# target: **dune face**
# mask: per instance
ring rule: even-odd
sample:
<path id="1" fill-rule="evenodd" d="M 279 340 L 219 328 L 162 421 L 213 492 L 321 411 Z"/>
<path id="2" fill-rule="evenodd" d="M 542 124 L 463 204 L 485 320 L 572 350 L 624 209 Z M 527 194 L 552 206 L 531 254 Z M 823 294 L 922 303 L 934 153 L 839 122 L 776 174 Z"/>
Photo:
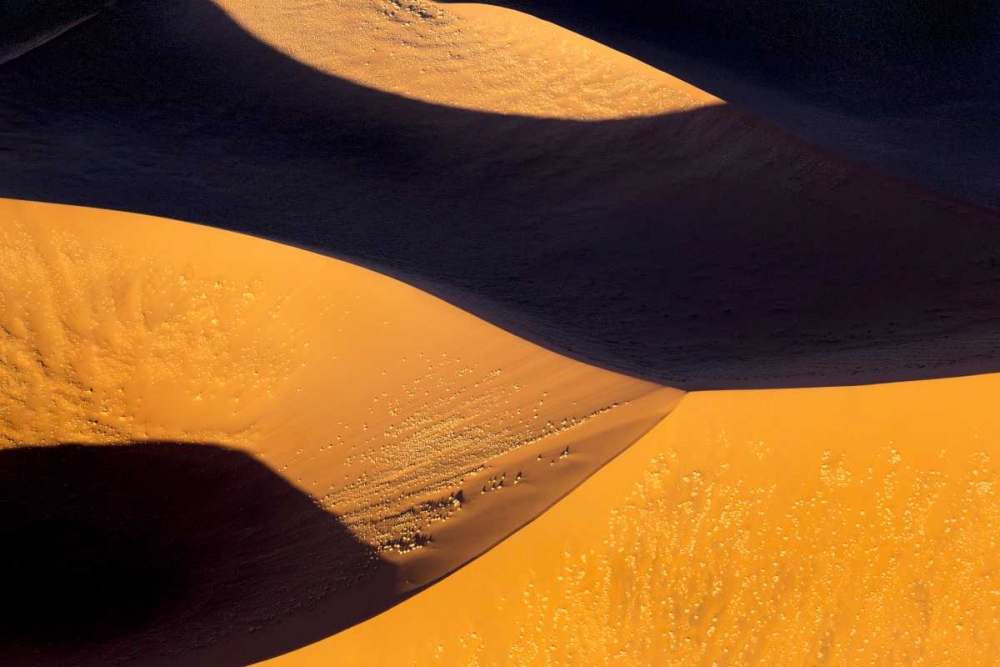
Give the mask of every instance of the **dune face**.
<path id="1" fill-rule="evenodd" d="M 428 104 L 356 85 L 341 76 L 377 84 L 348 61 L 296 43 L 276 19 L 254 23 L 254 8 L 272 17 L 263 5 L 224 3 L 226 11 L 201 0 L 178 3 L 125 3 L 0 69 L 0 125 L 5 147 L 0 194 L 145 212 L 243 231 L 355 259 L 425 288 L 513 332 L 592 363 L 687 388 L 838 384 L 904 379 L 996 370 L 991 342 L 998 306 L 992 250 L 1000 243 L 997 213 L 948 200 L 823 152 L 665 75 L 637 85 L 637 97 L 624 96 L 623 114 L 646 113 L 630 101 L 655 88 L 653 116 L 593 122 L 477 112 Z M 434 40 L 436 21 L 462 21 L 470 32 L 499 10 L 422 18 L 405 14 L 405 25 L 380 12 L 336 14 L 355 5 L 334 4 L 284 7 L 287 14 L 340 26 L 345 39 L 375 20 L 400 47 Z M 506 54 L 536 91 L 562 69 L 545 69 L 544 56 L 518 60 L 503 40 L 465 59 L 466 72 Z M 429 56 L 409 55 L 390 67 L 383 91 L 419 87 L 419 66 L 441 61 L 441 51 L 428 47 Z M 516 95 L 508 112 L 588 117 L 585 113 Z M 612 96 L 579 94 L 574 104 L 607 119 Z M 637 82 L 643 68 L 616 55 L 605 75 Z M 372 48 L 378 63 L 393 60 L 379 41 Z M 493 109 L 504 101 L 497 96 L 467 106 Z M 287 49 L 313 65 L 307 67 L 275 49 Z M 574 35 L 560 31 L 551 48 Z M 258 31 L 274 48 L 245 32 Z"/>
<path id="2" fill-rule="evenodd" d="M 248 664 L 320 639 L 393 604 L 472 559 L 540 513 L 640 436 L 671 410 L 681 393 L 590 367 L 538 348 L 402 283 L 333 259 L 228 232 L 137 215 L 7 200 L 0 203 L 0 442 L 4 536 L 19 544 L 2 562 L 29 575 L 13 594 L 27 606 L 0 638 L 0 662 L 7 664 L 104 664 L 141 655 L 142 664 Z M 139 578 L 150 584 L 136 600 L 119 605 Z M 42 569 L 65 567 L 45 584 Z M 51 553 L 61 549 L 76 555 L 67 562 Z"/>
<path id="3" fill-rule="evenodd" d="M 588 0 L 573 3 L 562 0 L 500 0 L 495 3 L 542 15 L 560 12 L 561 18 L 589 18 L 593 23 L 638 32 L 644 36 L 676 44 L 692 38 L 713 39 L 721 49 L 741 50 L 745 58 L 764 59 L 771 68 L 786 71 L 799 67 L 825 69 L 875 67 L 932 53 L 938 55 L 990 38 L 998 13 L 994 0 L 959 0 L 948 4 L 926 0 L 891 2 L 884 0 L 808 0 L 803 2 L 755 0 L 713 0 L 705 3 L 694 0 L 667 0 L 654 6 L 640 0 L 613 2 L 609 0 Z"/>
<path id="4" fill-rule="evenodd" d="M 449 6 L 422 0 L 339 0 L 325 5 L 303 2 L 277 4 L 266 0 L 221 0 L 215 4 L 249 34 L 297 62 L 367 88 L 438 105 L 492 113 L 583 120 L 611 119 L 654 115 L 716 102 L 704 93 L 663 72 L 568 31 L 520 13 L 500 10 L 485 5 Z"/>
<path id="5" fill-rule="evenodd" d="M 271 665 L 326 665 L 334 655 L 342 664 L 549 665 L 885 665 L 993 665 L 1000 656 L 1000 596 L 996 544 L 1000 507 L 995 447 L 1000 421 L 991 407 L 1000 379 L 995 376 L 855 388 L 689 394 L 669 418 L 547 513 L 469 566 L 383 615 L 318 644 L 267 663 Z M 432 610 L 458 608 L 464 613 L 442 616 Z M 398 641 L 381 640 L 392 631 Z"/>
<path id="6" fill-rule="evenodd" d="M 1000 113 L 1000 5 L 992 0 L 928 1 L 809 0 L 805 1 L 758 0 L 730 1 L 671 0 L 659 3 L 601 0 L 494 0 L 490 4 L 523 11 L 553 22 L 627 53 L 812 141 L 965 200 L 1000 208 L 1000 137 L 995 119 Z"/>
<path id="7" fill-rule="evenodd" d="M 0 567 L 7 577 L 0 613 L 0 665 L 415 665 L 990 665 L 1000 659 L 999 472 L 991 453 L 1000 428 L 992 403 L 999 375 L 866 386 L 785 390 L 998 371 L 1000 212 L 957 201 L 831 152 L 666 73 L 553 24 L 505 8 L 413 0 L 125 0 L 27 4 L 0 35 Z M 752 65 L 798 53 L 806 79 L 837 49 L 854 54 L 836 73 L 852 72 L 969 47 L 990 6 L 970 0 L 945 9 L 920 1 L 899 12 L 880 2 L 738 3 L 673 0 L 664 25 L 641 3 L 584 3 L 649 31 L 679 25 L 755 47 Z M 684 394 L 683 389 L 770 389 Z"/>

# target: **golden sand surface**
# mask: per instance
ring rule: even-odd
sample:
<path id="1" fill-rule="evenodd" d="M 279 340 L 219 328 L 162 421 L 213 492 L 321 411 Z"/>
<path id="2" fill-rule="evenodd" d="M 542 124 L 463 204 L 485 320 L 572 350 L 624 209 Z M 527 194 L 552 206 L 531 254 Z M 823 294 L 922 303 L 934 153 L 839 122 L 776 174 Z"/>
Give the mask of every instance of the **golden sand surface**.
<path id="1" fill-rule="evenodd" d="M 0 447 L 71 443 L 129 443 L 151 441 L 218 444 L 248 452 L 337 517 L 355 537 L 396 567 L 399 595 L 442 576 L 521 526 L 653 426 L 679 400 L 680 392 L 596 369 L 541 349 L 400 282 L 337 260 L 221 230 L 124 213 L 5 200 L 0 208 L 0 428 Z"/>
<path id="2" fill-rule="evenodd" d="M 0 126 L 6 158 L 0 166 L 0 195 L 126 210 L 203 223 L 344 257 L 405 279 L 511 332 L 595 365 L 690 390 L 871 383 L 998 371 L 997 361 L 981 350 L 998 342 L 1000 222 L 997 212 L 949 199 L 823 150 L 665 74 L 552 24 L 509 10 L 386 0 L 149 0 L 120 3 L 0 68 Z"/>
<path id="3" fill-rule="evenodd" d="M 331 2 L 248 0 L 218 0 L 217 4 L 248 32 L 298 61 L 328 73 L 374 89 L 440 105 L 480 111 L 539 117 L 591 120 L 645 116 L 690 109 L 722 102 L 685 82 L 597 42 L 524 13 L 484 4 L 440 4 L 424 0 L 338 0 Z"/>
<path id="4" fill-rule="evenodd" d="M 533 345 L 415 288 L 345 262 L 233 233 L 141 215 L 0 199 L 0 448 L 11 450 L 75 443 L 112 446 L 148 442 L 219 445 L 247 454 L 288 483 L 393 569 L 383 608 L 433 583 L 383 614 L 271 663 L 397 665 L 990 665 L 998 659 L 1000 588 L 995 552 L 999 513 L 990 448 L 1000 426 L 991 402 L 999 376 L 849 388 L 695 393 L 683 393 L 579 363 Z M 239 72 L 215 52 L 253 55 L 257 42 L 225 44 L 222 21 L 198 2 L 169 14 L 138 6 L 74 28 L 83 44 L 134 42 L 129 25 L 158 27 L 127 64 L 113 48 L 82 78 L 71 68 L 81 57 L 52 43 L 56 68 L 40 56 L 10 76 L 15 91 L 54 71 L 35 102 L 24 96 L 8 137 L 28 136 L 20 165 L 68 199 L 107 183 L 111 203 L 185 201 L 220 224 L 260 232 L 293 241 L 457 283 L 513 303 L 566 309 L 537 331 L 601 340 L 602 359 L 702 387 L 849 381 L 967 370 L 992 334 L 995 212 L 967 207 L 820 151 L 662 72 L 558 27 L 505 9 L 402 0 L 268 1 L 220 0 L 217 6 L 251 35 L 308 67 L 386 95 L 314 78 L 258 52 L 268 71 Z M 203 634 L 167 648 L 155 627 L 115 639 L 95 653 L 13 664 L 107 664 L 138 655 L 151 664 L 224 664 L 248 640 L 308 624 L 310 632 L 274 643 L 287 649 L 318 638 L 327 592 L 318 581 L 307 609 L 282 578 L 275 606 L 261 610 L 221 606 Z M 293 575 L 302 553 L 282 553 L 281 525 L 267 534 L 278 578 Z M 43 143 L 22 130 L 48 111 L 63 122 Z M 406 157 L 383 174 L 351 162 L 369 155 Z M 83 157 L 59 154 L 60 135 Z M 630 121 L 555 125 L 554 119 Z"/>
<path id="5" fill-rule="evenodd" d="M 267 665 L 363 665 L 740 665 L 993 665 L 1000 659 L 1000 572 L 997 545 L 1000 523 L 1000 474 L 994 446 L 1000 436 L 1000 414 L 993 407 L 1000 375 L 847 388 L 692 393 L 654 430 L 533 523 L 447 579 L 379 617 Z"/>

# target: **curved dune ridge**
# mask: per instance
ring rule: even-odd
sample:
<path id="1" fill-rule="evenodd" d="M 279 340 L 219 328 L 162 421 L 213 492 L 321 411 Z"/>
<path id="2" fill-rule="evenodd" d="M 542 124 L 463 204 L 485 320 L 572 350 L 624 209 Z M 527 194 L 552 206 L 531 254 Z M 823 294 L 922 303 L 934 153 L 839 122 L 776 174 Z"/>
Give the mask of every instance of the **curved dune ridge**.
<path id="1" fill-rule="evenodd" d="M 666 420 L 544 515 L 462 570 L 384 614 L 328 640 L 266 663 L 270 666 L 369 665 L 602 665 L 684 667 L 691 665 L 920 665 L 927 666 L 994 665 L 1000 658 L 1000 573 L 997 544 L 1000 521 L 1000 474 L 994 445 L 1000 436 L 1000 417 L 993 408 L 1000 376 L 994 376 L 863 387 L 690 394 Z"/>
<path id="2" fill-rule="evenodd" d="M 6 153 L 0 165 L 0 196 L 142 212 L 232 229 L 352 259 L 414 283 L 516 334 L 587 362 L 686 389 L 853 384 L 996 371 L 999 213 L 952 200 L 824 151 L 652 68 L 558 27 L 509 10 L 386 0 L 266 3 L 255 0 L 122 0 L 117 6 L 0 68 L 0 133 Z"/>
<path id="3" fill-rule="evenodd" d="M 330 3 L 275 3 L 264 0 L 219 0 L 215 4 L 252 35 L 285 54 L 320 71 L 380 91 L 453 108 L 532 117 L 593 120 L 659 115 L 723 102 L 673 76 L 570 31 L 527 14 L 482 4 L 445 5 L 425 0 L 340 0 Z"/>
<path id="4" fill-rule="evenodd" d="M 865 383 L 996 371 L 1000 213 L 944 197 L 814 146 L 663 72 L 550 23 L 501 8 L 411 0 L 118 0 L 94 14 L 95 2 L 71 0 L 0 43 L 0 299 L 0 570 L 11 574 L 0 616 L 0 663 L 32 666 L 316 664 L 519 665 L 993 664 L 1000 656 L 996 472 L 991 453 L 1000 425 L 989 402 L 1000 376 L 835 388 L 697 393 L 684 392 L 614 372 L 696 389 Z"/>
<path id="5" fill-rule="evenodd" d="M 1000 136 L 994 119 L 1000 114 L 1000 78 L 996 75 L 1000 52 L 1000 4 L 992 0 L 958 0 L 946 4 L 932 0 L 908 0 L 902 3 L 865 0 L 810 0 L 806 2 L 782 2 L 774 0 L 665 0 L 653 6 L 646 0 L 488 0 L 495 4 L 536 15 L 628 53 L 794 132 L 863 161 L 884 166 L 905 177 L 978 204 L 1000 208 Z"/>
<path id="6" fill-rule="evenodd" d="M 247 664 L 319 639 L 394 603 L 473 558 L 536 515 L 654 425 L 678 400 L 680 392 L 599 370 L 543 350 L 402 283 L 339 261 L 229 232 L 129 214 L 7 200 L 0 202 L 0 388 L 0 441 L 8 460 L 0 503 L 13 508 L 3 541 L 57 526 L 72 550 L 102 562 L 120 537 L 141 563 L 140 575 L 164 560 L 162 600 L 153 591 L 134 627 L 77 628 L 62 612 L 50 635 L 67 624 L 84 639 L 77 643 L 36 642 L 50 612 L 42 608 L 23 631 L 0 636 L 4 664 L 103 664 L 135 654 L 150 664 Z M 83 620 L 109 612 L 114 596 L 83 600 L 85 587 L 70 595 Z M 20 506 L 18 476 L 38 467 L 39 502 Z M 107 507 L 137 507 L 115 524 Z M 114 567 L 103 565 L 111 588 L 122 588 Z M 240 521 L 221 519 L 243 504 Z M 37 555 L 16 562 L 32 570 Z M 147 526 L 130 538 L 136 521 Z"/>

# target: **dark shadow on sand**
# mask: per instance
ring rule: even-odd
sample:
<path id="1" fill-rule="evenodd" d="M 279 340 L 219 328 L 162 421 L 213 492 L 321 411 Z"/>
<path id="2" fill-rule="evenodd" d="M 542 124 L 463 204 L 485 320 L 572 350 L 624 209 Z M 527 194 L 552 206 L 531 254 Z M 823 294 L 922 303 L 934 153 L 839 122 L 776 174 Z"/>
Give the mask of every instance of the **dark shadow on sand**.
<path id="1" fill-rule="evenodd" d="M 1000 69 L 1000 0 L 727 0 L 487 0 L 491 4 L 522 11 L 559 24 L 659 68 L 811 140 L 858 159 L 893 170 L 903 176 L 979 204 L 1000 208 Z"/>
<path id="2" fill-rule="evenodd" d="M 527 339 L 597 365 L 685 388 L 829 385 L 925 378 L 1000 370 L 1000 216 L 910 187 L 887 176 L 814 150 L 731 107 L 722 106 L 651 118 L 588 122 L 504 116 L 436 106 L 364 88 L 300 64 L 250 36 L 209 0 L 122 0 L 119 6 L 0 68 L 0 196 L 142 212 L 233 229 L 351 259 L 413 283 Z"/>
<path id="3" fill-rule="evenodd" d="M 57 36 L 69 28 L 93 16 L 105 7 L 110 5 L 113 0 L 0 0 L 0 64 L 21 54 Z"/>
<path id="4" fill-rule="evenodd" d="M 44 666 L 131 664 L 132 658 L 145 665 L 247 665 L 324 638 L 393 604 L 393 569 L 349 533 L 337 519 L 268 468 L 243 452 L 205 444 L 146 443 L 117 446 L 64 445 L 0 450 L 0 571 L 4 576 L 0 612 L 0 665 Z"/>
<path id="5" fill-rule="evenodd" d="M 937 0 L 659 0 L 492 0 L 488 3 L 536 15 L 602 41 L 609 36 L 635 37 L 681 51 L 706 54 L 749 76 L 771 77 L 771 82 L 811 90 L 820 77 L 840 89 L 827 89 L 831 98 L 858 109 L 873 105 L 882 108 L 899 108 L 933 91 L 912 89 L 917 81 L 935 87 L 943 83 L 937 60 L 961 57 L 992 45 L 1000 25 L 1000 4 L 995 0 L 955 0 L 946 4 Z M 982 72 L 949 72 L 951 79 Z"/>

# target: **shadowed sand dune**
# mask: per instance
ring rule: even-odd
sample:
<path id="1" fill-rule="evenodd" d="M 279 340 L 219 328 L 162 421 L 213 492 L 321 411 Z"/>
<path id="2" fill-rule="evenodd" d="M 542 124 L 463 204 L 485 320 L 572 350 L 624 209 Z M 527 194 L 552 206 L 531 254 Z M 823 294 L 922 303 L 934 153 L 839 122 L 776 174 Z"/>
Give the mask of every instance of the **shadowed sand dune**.
<path id="1" fill-rule="evenodd" d="M 1000 469 L 996 455 L 1000 418 L 994 407 L 1000 376 L 989 376 L 863 387 L 690 393 L 670 417 L 538 519 L 454 575 L 379 616 L 330 639 L 266 663 L 273 666 L 470 665 L 493 667 L 560 665 L 643 667 L 814 665 L 861 667 L 880 665 L 988 667 L 1000 661 L 1000 571 L 996 540 L 1000 526 Z M 437 610 L 461 608 L 462 613 L 441 615 Z"/>
<path id="2" fill-rule="evenodd" d="M 929 56 L 944 57 L 986 45 L 995 35 L 1000 8 L 995 0 L 959 0 L 946 4 L 930 0 L 907 0 L 901 3 L 882 0 L 805 0 L 799 3 L 783 0 L 664 0 L 655 6 L 640 0 L 494 0 L 491 4 L 514 8 L 555 20 L 599 30 L 601 26 L 678 46 L 699 44 L 704 49 L 713 48 L 717 58 L 733 59 L 740 54 L 745 62 L 760 73 L 770 70 L 772 76 L 798 79 L 797 84 L 820 72 L 841 80 L 836 83 L 848 85 L 848 72 L 855 73 L 855 92 L 872 96 L 889 95 L 922 95 L 922 91 L 903 92 L 904 81 L 890 81 L 885 75 L 890 72 L 919 77 L 919 68 L 930 65 Z M 861 86 L 865 78 L 894 88 L 888 91 L 862 91 Z"/>
<path id="3" fill-rule="evenodd" d="M 664 73 L 545 22 L 497 8 L 406 0 L 122 2 L 0 66 L 0 195 L 0 319 L 0 567 L 13 576 L 0 617 L 0 663 L 20 665 L 244 665 L 340 633 L 276 660 L 284 664 L 648 664 L 818 662 L 968 663 L 997 652 L 996 474 L 989 449 L 1000 428 L 989 407 L 997 376 L 833 389 L 695 394 L 668 420 L 683 392 L 573 361 L 503 331 L 408 284 L 333 258 L 238 234 L 131 213 L 20 200 L 36 199 L 170 215 L 348 257 L 426 289 L 524 336 L 604 366 L 692 388 L 870 382 L 996 369 L 999 213 L 951 200 L 825 152 Z"/>
<path id="4" fill-rule="evenodd" d="M 0 195 L 140 211 L 230 228 L 344 256 L 405 279 L 522 336 L 589 362 L 677 386 L 693 388 L 862 383 L 996 370 L 998 214 L 951 200 L 831 155 L 663 74 L 548 24 L 493 8 L 383 2 L 277 6 L 260 2 L 223 2 L 228 14 L 206 0 L 124 3 L 0 68 Z M 274 49 L 284 49 L 319 68 L 412 96 L 428 78 L 427 98 L 446 101 L 469 85 L 468 105 L 502 114 L 436 106 L 367 88 L 299 63 Z M 565 61 L 544 62 L 560 50 L 584 49 L 625 89 L 610 87 Z M 537 30 L 541 51 L 493 28 L 501 17 L 517 16 L 510 31 Z M 367 30 L 375 34 L 366 66 L 364 42 L 350 37 Z M 498 85 L 512 76 L 526 82 L 523 87 Z M 265 33 L 273 48 L 246 32 Z M 302 34 L 281 27 L 304 25 Z M 560 94 L 559 81 L 575 94 Z"/>
<path id="5" fill-rule="evenodd" d="M 629 54 L 811 140 L 973 202 L 1000 208 L 1000 135 L 995 120 L 1000 114 L 1000 4 L 994 0 L 961 0 L 945 3 L 934 0 L 875 1 L 863 0 L 810 0 L 787 2 L 780 0 L 666 0 L 662 2 L 595 0 L 493 0 L 493 4 L 531 13 Z"/>
<path id="6" fill-rule="evenodd" d="M 681 392 L 581 364 L 528 343 L 403 283 L 334 259 L 231 232 L 133 214 L 0 199 L 0 518 L 4 573 L 15 577 L 29 562 L 60 569 L 48 581 L 39 570 L 5 590 L 0 665 L 104 665 L 141 658 L 143 664 L 242 665 L 318 640 L 409 595 L 474 558 L 535 517 L 654 426 L 680 401 Z M 360 588 L 342 589 L 341 583 L 370 575 L 375 578 Z M 147 441 L 178 444 L 120 448 L 117 444 Z M 80 600 L 91 594 L 102 598 L 89 610 Z M 135 601 L 122 598 L 138 585 Z"/>
<path id="7" fill-rule="evenodd" d="M 244 665 L 322 638 L 374 614 L 398 600 L 391 567 L 371 547 L 357 540 L 335 515 L 317 507 L 313 499 L 247 453 L 206 444 L 142 443 L 121 445 L 58 445 L 0 450 L 0 566 L 6 578 L 0 620 L 0 657 L 5 665 L 109 665 L 140 656 L 144 665 Z"/>

